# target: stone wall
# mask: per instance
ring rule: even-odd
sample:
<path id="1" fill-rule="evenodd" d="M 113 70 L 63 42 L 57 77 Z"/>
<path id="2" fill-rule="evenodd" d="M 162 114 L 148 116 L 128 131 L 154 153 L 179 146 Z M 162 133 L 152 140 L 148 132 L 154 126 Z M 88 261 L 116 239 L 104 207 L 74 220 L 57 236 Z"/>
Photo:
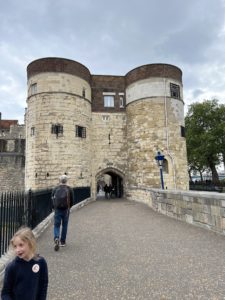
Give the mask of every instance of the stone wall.
<path id="1" fill-rule="evenodd" d="M 2 120 L 0 124 L 1 129 L 0 136 L 0 191 L 2 192 L 7 191 L 24 190 L 25 163 L 25 125 L 19 125 L 14 122 L 15 124 L 9 125 L 11 124 L 10 120 Z M 9 126 L 2 126 L 7 124 Z"/>
<path id="2" fill-rule="evenodd" d="M 63 58 L 59 58 L 49 57 L 50 58 L 40 59 L 36 60 L 30 63 L 27 67 L 27 76 L 29 81 L 29 78 L 38 74 L 43 73 L 56 72 L 69 74 L 74 75 L 85 80 L 85 81 L 90 82 L 90 71 L 85 66 L 80 63 L 73 60 Z"/>
<path id="3" fill-rule="evenodd" d="M 92 149 L 91 153 L 92 163 L 92 174 L 94 175 L 92 178 L 92 188 L 95 190 L 98 177 L 102 173 L 103 169 L 106 172 L 112 171 L 120 174 L 124 178 L 127 171 L 127 155 L 126 132 L 126 113 L 116 113 L 112 114 L 106 113 L 92 113 Z"/>
<path id="4" fill-rule="evenodd" d="M 0 188 L 1 192 L 9 191 L 13 191 L 24 190 L 24 172 L 25 158 L 23 155 L 9 154 L 1 154 L 0 152 Z"/>
<path id="5" fill-rule="evenodd" d="M 92 112 L 105 112 L 110 113 L 121 112 L 125 112 L 125 102 L 123 107 L 120 106 L 120 95 L 121 93 L 125 94 L 125 80 L 124 76 L 94 75 L 92 75 L 92 81 L 91 85 L 92 89 Z M 115 100 L 114 107 L 104 107 L 104 103 L 103 94 L 109 92 L 114 93 Z"/>
<path id="6" fill-rule="evenodd" d="M 127 195 L 127 200 L 142 202 L 146 204 L 156 211 L 163 214 L 176 219 L 217 232 L 221 234 L 225 234 L 225 194 L 210 192 L 196 192 L 172 190 L 165 190 L 141 188 L 132 187 Z"/>
<path id="7" fill-rule="evenodd" d="M 134 185 L 150 187 L 160 187 L 160 183 L 159 170 L 154 157 L 159 149 L 163 153 L 168 167 L 164 175 L 165 185 L 168 189 L 189 189 L 188 184 L 186 144 L 186 140 L 181 134 L 181 127 L 184 126 L 184 118 L 182 94 L 183 94 L 181 82 L 172 80 L 174 78 L 154 78 L 150 78 L 132 83 L 126 90 L 126 96 L 127 130 L 128 158 L 128 170 L 129 174 L 128 181 L 128 185 Z M 170 96 L 170 82 L 175 82 L 180 88 L 180 93 L 181 99 L 172 99 Z"/>
<path id="8" fill-rule="evenodd" d="M 141 66 L 134 69 L 130 71 L 126 74 L 126 84 L 127 86 L 139 80 L 143 80 L 147 78 L 153 77 L 164 78 L 171 78 L 176 81 L 182 82 L 182 71 L 177 67 L 173 65 L 167 64 L 162 64 L 158 63 L 160 64 L 150 64 Z"/>
<path id="9" fill-rule="evenodd" d="M 31 87 L 28 92 L 28 106 L 26 114 L 26 171 L 25 186 L 26 190 L 30 188 L 35 190 L 55 186 L 58 182 L 59 175 L 66 174 L 69 176 L 69 184 L 74 187 L 79 186 L 90 186 L 91 164 L 90 158 L 91 136 L 90 124 L 91 122 L 91 93 L 89 83 L 83 79 L 70 74 L 60 73 L 51 73 L 45 72 L 31 77 L 28 83 L 29 88 L 36 83 L 36 93 L 33 95 Z M 76 126 L 84 128 L 87 136 L 84 138 L 76 136 Z M 52 126 L 60 125 L 64 129 L 62 133 L 56 134 L 52 132 Z M 78 180 L 82 172 L 83 180 Z M 85 98 L 82 90 L 85 89 Z"/>

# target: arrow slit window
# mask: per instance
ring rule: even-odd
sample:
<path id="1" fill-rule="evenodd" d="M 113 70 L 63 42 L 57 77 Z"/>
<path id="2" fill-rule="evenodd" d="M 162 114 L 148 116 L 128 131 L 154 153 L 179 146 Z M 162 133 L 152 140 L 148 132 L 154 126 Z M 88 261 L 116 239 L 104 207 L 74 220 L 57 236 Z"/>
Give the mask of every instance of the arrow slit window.
<path id="1" fill-rule="evenodd" d="M 168 162 L 165 158 L 163 161 L 163 172 L 167 174 L 168 174 Z"/>

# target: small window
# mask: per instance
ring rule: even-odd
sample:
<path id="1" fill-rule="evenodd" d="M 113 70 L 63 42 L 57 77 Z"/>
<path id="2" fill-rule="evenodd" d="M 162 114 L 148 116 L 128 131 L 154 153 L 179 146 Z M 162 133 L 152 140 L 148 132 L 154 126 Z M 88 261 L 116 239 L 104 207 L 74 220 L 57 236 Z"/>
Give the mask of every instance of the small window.
<path id="1" fill-rule="evenodd" d="M 107 121 L 111 118 L 107 115 L 103 115 L 102 118 L 103 121 Z"/>
<path id="2" fill-rule="evenodd" d="M 114 107 L 114 96 L 112 95 L 104 95 L 104 107 Z"/>
<path id="3" fill-rule="evenodd" d="M 38 93 L 37 92 L 37 83 L 35 83 L 31 85 L 31 95 Z"/>
<path id="4" fill-rule="evenodd" d="M 119 94 L 120 108 L 124 108 L 124 93 L 119 93 Z"/>
<path id="5" fill-rule="evenodd" d="M 85 99 L 86 95 L 86 91 L 84 87 L 82 91 L 82 95 Z"/>
<path id="6" fill-rule="evenodd" d="M 76 135 L 76 137 L 86 138 L 86 128 L 81 126 L 76 125 L 75 131 Z"/>
<path id="7" fill-rule="evenodd" d="M 165 158 L 163 161 L 163 172 L 167 174 L 168 174 L 168 162 Z"/>
<path id="8" fill-rule="evenodd" d="M 185 137 L 185 127 L 184 126 L 180 126 L 181 130 L 181 137 Z"/>
<path id="9" fill-rule="evenodd" d="M 57 137 L 60 136 L 64 135 L 63 134 L 63 125 L 59 124 L 52 124 L 51 132 L 52 134 L 56 134 Z"/>
<path id="10" fill-rule="evenodd" d="M 0 152 L 6 152 L 7 150 L 7 141 L 5 140 L 0 140 Z"/>
<path id="11" fill-rule="evenodd" d="M 31 136 L 34 136 L 35 134 L 35 127 L 31 127 Z"/>
<path id="12" fill-rule="evenodd" d="M 180 89 L 179 85 L 178 85 L 171 83 L 170 84 L 171 97 L 176 99 L 180 99 Z"/>

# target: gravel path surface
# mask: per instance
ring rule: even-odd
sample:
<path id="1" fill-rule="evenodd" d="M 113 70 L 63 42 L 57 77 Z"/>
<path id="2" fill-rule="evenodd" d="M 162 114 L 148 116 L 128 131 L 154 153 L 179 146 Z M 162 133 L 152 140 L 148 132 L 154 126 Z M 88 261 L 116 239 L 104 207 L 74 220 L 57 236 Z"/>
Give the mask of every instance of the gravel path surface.
<path id="1" fill-rule="evenodd" d="M 49 281 L 48 300 L 63 300 L 76 299 L 95 300 L 117 299 L 121 300 L 174 299 L 214 300 L 225 299 L 225 237 L 214 233 L 170 218 L 159 214 L 153 211 L 146 205 L 119 199 L 99 200 L 71 213 L 68 233 L 67 246 L 55 252 L 53 248 L 53 225 L 50 225 L 38 240 L 39 253 L 47 259 L 49 270 Z"/>

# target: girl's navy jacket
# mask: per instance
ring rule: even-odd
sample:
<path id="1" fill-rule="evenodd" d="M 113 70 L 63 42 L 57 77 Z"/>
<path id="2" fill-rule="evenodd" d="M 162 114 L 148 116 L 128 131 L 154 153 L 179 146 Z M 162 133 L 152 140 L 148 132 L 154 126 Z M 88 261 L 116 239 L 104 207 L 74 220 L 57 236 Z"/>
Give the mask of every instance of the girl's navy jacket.
<path id="1" fill-rule="evenodd" d="M 47 264 L 44 258 L 40 256 L 37 256 L 30 260 L 31 261 L 26 261 L 17 257 L 10 263 L 8 265 L 6 268 L 4 280 L 3 287 L 1 294 L 2 300 L 47 300 L 48 276 L 48 271 Z"/>

